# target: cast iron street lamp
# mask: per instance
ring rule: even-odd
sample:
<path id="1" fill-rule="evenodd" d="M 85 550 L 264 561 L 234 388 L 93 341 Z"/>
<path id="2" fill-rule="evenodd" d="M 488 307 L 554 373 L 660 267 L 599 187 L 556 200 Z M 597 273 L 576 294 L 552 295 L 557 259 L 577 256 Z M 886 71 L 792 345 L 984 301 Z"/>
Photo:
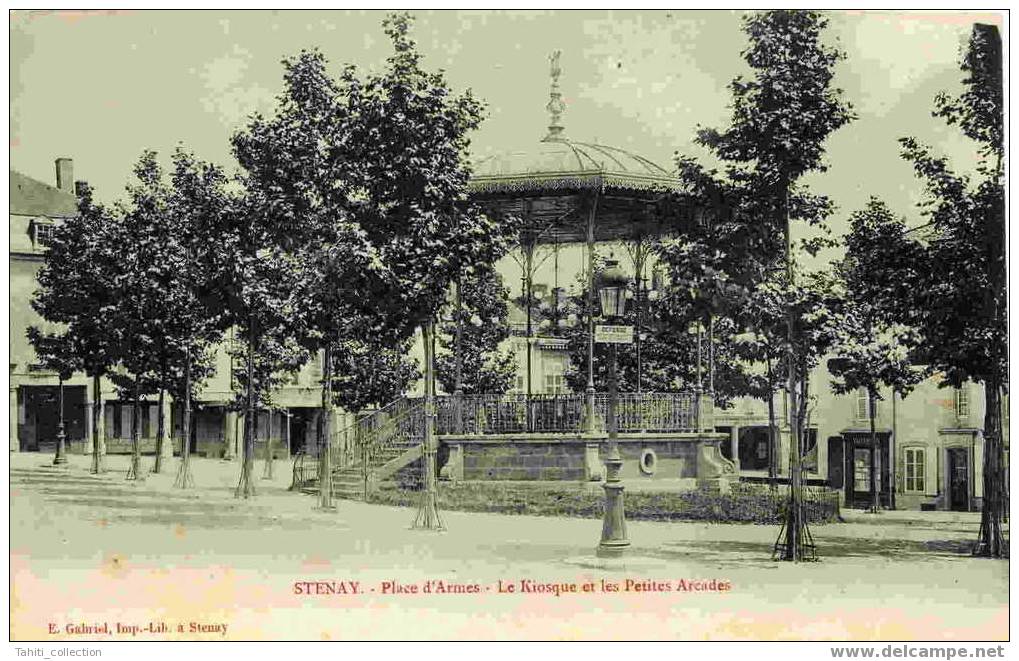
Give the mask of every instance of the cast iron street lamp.
<path id="1" fill-rule="evenodd" d="M 619 451 L 616 413 L 617 401 L 617 342 L 610 342 L 610 353 L 607 418 L 608 444 L 605 461 L 606 469 L 604 514 L 602 536 L 596 552 L 599 557 L 620 557 L 630 544 L 626 532 L 624 500 L 624 487 L 619 478 L 622 462 Z M 629 279 L 615 261 L 609 261 L 601 279 L 599 294 L 603 315 L 607 319 L 619 319 L 625 315 L 626 296 Z"/>
<path id="2" fill-rule="evenodd" d="M 67 464 L 68 461 L 66 453 L 66 435 L 64 415 L 64 374 L 59 374 L 59 380 L 57 400 L 58 414 L 58 422 L 56 440 L 56 451 L 53 463 L 55 465 Z"/>

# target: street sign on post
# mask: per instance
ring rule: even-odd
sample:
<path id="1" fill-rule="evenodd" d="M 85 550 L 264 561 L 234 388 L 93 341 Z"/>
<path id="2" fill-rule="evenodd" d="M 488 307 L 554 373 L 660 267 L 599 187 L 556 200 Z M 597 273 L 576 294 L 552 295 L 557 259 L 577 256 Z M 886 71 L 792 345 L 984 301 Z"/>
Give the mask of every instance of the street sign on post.
<path id="1" fill-rule="evenodd" d="M 619 325 L 595 325 L 595 343 L 625 344 L 633 344 L 634 327 L 627 325 L 623 326 Z"/>

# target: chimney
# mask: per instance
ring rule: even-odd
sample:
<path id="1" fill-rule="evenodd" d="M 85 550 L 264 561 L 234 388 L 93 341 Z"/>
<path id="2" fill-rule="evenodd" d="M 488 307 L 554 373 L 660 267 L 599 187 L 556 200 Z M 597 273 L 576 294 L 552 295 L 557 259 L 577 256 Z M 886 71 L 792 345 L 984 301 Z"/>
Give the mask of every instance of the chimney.
<path id="1" fill-rule="evenodd" d="M 75 194 L 73 176 L 73 160 L 69 158 L 59 158 L 55 160 L 56 176 L 56 187 L 62 191 L 72 195 Z"/>

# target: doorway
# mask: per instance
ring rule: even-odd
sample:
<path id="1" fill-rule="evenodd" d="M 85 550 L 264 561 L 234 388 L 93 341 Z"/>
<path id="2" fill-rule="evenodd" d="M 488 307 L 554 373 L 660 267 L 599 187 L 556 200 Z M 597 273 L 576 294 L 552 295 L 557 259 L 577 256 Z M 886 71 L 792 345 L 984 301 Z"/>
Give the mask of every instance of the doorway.
<path id="1" fill-rule="evenodd" d="M 302 408 L 290 408 L 289 428 L 291 454 L 295 456 L 300 453 L 308 453 L 311 449 L 308 440 L 309 434 L 309 430 L 313 428 L 311 424 L 313 420 L 314 413 L 318 409 Z"/>
<path id="2" fill-rule="evenodd" d="M 845 462 L 844 476 L 846 495 L 847 506 L 866 510 L 872 506 L 874 489 L 878 490 L 878 501 L 881 507 L 889 507 L 890 463 L 888 459 L 889 440 L 890 436 L 887 432 L 878 432 L 877 437 L 877 447 L 872 446 L 869 434 L 844 434 L 845 444 L 844 458 Z M 871 469 L 872 462 L 875 466 L 876 479 L 872 484 Z"/>
<path id="3" fill-rule="evenodd" d="M 840 436 L 828 437 L 828 479 L 829 487 L 833 489 L 841 489 L 845 486 L 844 477 L 844 439 Z"/>
<path id="4" fill-rule="evenodd" d="M 946 450 L 947 454 L 948 504 L 948 509 L 952 511 L 970 511 L 969 459 L 968 450 L 964 448 L 951 448 Z"/>

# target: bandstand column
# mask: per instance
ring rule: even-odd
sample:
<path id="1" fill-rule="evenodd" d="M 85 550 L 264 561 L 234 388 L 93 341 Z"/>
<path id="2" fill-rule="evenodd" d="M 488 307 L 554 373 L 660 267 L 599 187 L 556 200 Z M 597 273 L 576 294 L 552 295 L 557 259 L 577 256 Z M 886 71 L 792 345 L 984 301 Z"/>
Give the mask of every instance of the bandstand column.
<path id="1" fill-rule="evenodd" d="M 596 432 L 595 423 L 595 407 L 594 362 L 594 316 L 595 294 L 594 290 L 595 246 L 595 225 L 598 201 L 598 194 L 595 190 L 590 199 L 590 206 L 587 225 L 588 275 L 588 295 L 587 306 L 588 328 L 588 374 L 585 407 L 585 432 L 592 433 Z"/>
<path id="2" fill-rule="evenodd" d="M 733 425 L 730 432 L 730 454 L 736 467 L 737 473 L 741 470 L 739 452 L 739 443 L 740 427 L 737 425 Z"/>

